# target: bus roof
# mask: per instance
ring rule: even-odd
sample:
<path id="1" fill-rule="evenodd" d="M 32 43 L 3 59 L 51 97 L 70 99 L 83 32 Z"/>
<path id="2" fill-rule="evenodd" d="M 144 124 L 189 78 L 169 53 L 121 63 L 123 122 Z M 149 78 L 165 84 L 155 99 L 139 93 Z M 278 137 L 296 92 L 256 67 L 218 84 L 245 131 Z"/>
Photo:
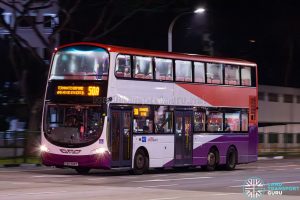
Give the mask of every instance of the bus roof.
<path id="1" fill-rule="evenodd" d="M 109 45 L 99 43 L 85 42 L 79 42 L 75 43 L 72 43 L 61 46 L 57 49 L 59 49 L 70 46 L 79 45 L 89 45 L 96 46 L 107 49 L 110 52 L 115 52 L 125 54 L 131 54 L 145 56 L 150 56 L 166 58 L 179 59 L 206 62 L 223 63 L 240 65 L 244 65 L 256 67 L 256 63 L 240 59 L 228 58 L 215 57 L 211 56 L 194 54 L 181 53 L 171 52 L 159 51 L 140 49 L 134 48 Z"/>

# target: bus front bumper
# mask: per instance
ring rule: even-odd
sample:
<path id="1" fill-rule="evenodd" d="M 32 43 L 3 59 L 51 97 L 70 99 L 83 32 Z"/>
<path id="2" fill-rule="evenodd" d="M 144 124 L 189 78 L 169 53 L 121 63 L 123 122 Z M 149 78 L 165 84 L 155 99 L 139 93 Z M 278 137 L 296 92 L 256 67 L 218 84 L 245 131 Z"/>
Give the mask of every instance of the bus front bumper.
<path id="1" fill-rule="evenodd" d="M 100 154 L 84 155 L 75 155 L 77 156 L 71 155 L 64 155 L 54 154 L 46 152 L 41 153 L 42 163 L 43 164 L 47 166 L 64 167 L 78 168 L 77 167 L 91 168 L 98 169 L 110 169 L 111 165 L 111 156 L 108 152 L 104 154 L 98 155 Z"/>

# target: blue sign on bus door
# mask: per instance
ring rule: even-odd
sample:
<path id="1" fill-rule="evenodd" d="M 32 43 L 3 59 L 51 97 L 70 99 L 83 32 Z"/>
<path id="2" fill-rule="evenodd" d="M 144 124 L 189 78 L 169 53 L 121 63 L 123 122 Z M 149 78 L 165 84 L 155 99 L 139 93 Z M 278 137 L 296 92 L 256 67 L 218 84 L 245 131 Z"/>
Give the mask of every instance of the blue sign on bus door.
<path id="1" fill-rule="evenodd" d="M 147 141 L 145 136 L 142 137 L 142 142 L 146 142 Z"/>

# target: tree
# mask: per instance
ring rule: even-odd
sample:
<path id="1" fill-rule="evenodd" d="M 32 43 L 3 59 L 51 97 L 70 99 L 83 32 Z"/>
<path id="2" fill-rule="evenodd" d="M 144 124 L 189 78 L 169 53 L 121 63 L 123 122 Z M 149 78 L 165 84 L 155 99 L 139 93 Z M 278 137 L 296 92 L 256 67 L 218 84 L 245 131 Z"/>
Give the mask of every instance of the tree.
<path id="1" fill-rule="evenodd" d="M 27 137 L 28 141 L 24 152 L 28 155 L 32 155 L 34 152 L 36 134 L 31 131 L 37 131 L 40 127 L 44 91 L 48 69 L 48 64 L 45 60 L 42 53 L 38 52 L 33 43 L 38 43 L 48 51 L 52 51 L 58 42 L 59 36 L 60 33 L 71 19 L 72 12 L 76 10 L 81 0 L 75 0 L 70 8 L 66 10 L 58 5 L 57 1 L 39 1 L 38 4 L 35 0 L 21 1 L 14 1 L 0 0 L 0 20 L 1 28 L 6 30 L 9 34 L 9 40 L 8 55 L 10 62 L 10 66 L 13 70 L 16 80 L 19 82 L 21 93 L 27 104 L 29 112 L 28 117 L 28 128 L 29 132 Z M 54 29 L 48 34 L 44 34 L 43 25 L 50 22 L 46 21 L 40 21 L 30 16 L 34 13 L 38 13 L 53 7 L 57 7 L 57 12 L 59 15 L 64 16 L 65 21 L 58 24 L 54 24 Z M 31 37 L 24 35 L 20 27 L 25 25 L 30 29 Z M 8 11 L 11 13 L 11 20 L 6 20 L 4 12 Z M 51 20 L 51 24 L 57 22 L 54 16 L 46 20 Z M 35 38 L 34 42 L 29 38 Z"/>
<path id="2" fill-rule="evenodd" d="M 47 51 L 52 51 L 58 42 L 59 34 L 70 20 L 72 14 L 77 8 L 80 2 L 80 0 L 73 1 L 73 6 L 68 10 L 61 8 L 56 1 L 40 1 L 37 4 L 35 0 L 21 1 L 14 1 L 0 0 L 0 14 L 1 12 L 0 23 L 2 26 L 9 34 L 10 45 L 9 46 L 9 53 L 10 65 L 13 69 L 16 78 L 21 84 L 21 92 L 29 106 L 31 111 L 28 126 L 29 130 L 39 130 L 39 125 L 40 113 L 42 106 L 42 99 L 44 88 L 44 84 L 48 69 L 48 63 L 46 63 L 42 54 L 37 52 L 33 45 L 33 42 L 40 43 Z M 57 7 L 60 14 L 64 16 L 65 21 L 59 24 L 55 24 L 55 27 L 49 35 L 43 34 L 43 25 L 48 21 L 39 21 L 30 17 L 34 13 L 38 13 L 52 7 Z M 26 24 L 30 29 L 32 34 L 36 40 L 35 42 L 21 33 L 20 26 Z M 7 21 L 4 16 L 4 12 L 8 10 L 12 12 L 11 21 Z M 57 22 L 52 18 L 50 18 L 53 22 Z"/>
<path id="3" fill-rule="evenodd" d="M 34 131 L 39 130 L 41 118 L 44 91 L 48 69 L 48 63 L 45 62 L 43 56 L 34 47 L 29 39 L 24 36 L 20 30 L 20 26 L 26 24 L 31 30 L 38 42 L 50 52 L 55 48 L 61 35 L 67 35 L 69 36 L 76 35 L 76 39 L 67 42 L 74 42 L 75 40 L 86 41 L 96 41 L 104 37 L 106 37 L 123 23 L 137 13 L 143 11 L 161 11 L 166 7 L 175 2 L 175 0 L 157 2 L 153 0 L 144 1 L 134 0 L 125 1 L 121 0 L 107 0 L 97 1 L 87 0 L 83 1 L 79 0 L 74 0 L 70 1 L 64 0 L 58 1 L 52 0 L 46 1 L 26 0 L 28 1 L 6 0 L 0 0 L 0 26 L 8 32 L 10 41 L 9 50 L 9 55 L 10 65 L 13 69 L 16 78 L 19 82 L 21 87 L 20 90 L 26 101 L 30 110 L 28 124 L 29 131 Z M 58 15 L 47 19 L 50 21 L 43 21 L 30 17 L 32 13 L 38 13 L 56 6 Z M 54 24 L 53 30 L 47 37 L 43 32 L 43 25 L 50 22 Z M 92 17 L 88 27 L 86 27 L 82 16 L 86 13 Z M 13 20 L 8 22 L 5 18 L 4 11 L 11 10 Z M 34 146 L 29 143 L 28 148 Z M 28 137 L 35 137 L 33 135 Z"/>
<path id="4" fill-rule="evenodd" d="M 139 12 L 145 12 L 160 11 L 175 2 L 173 1 L 163 1 L 157 2 L 153 0 L 144 1 L 134 0 L 125 1 L 121 0 L 105 0 L 100 1 L 90 0 L 80 1 L 82 0 L 65 1 L 67 0 L 57 1 L 53 0 L 47 1 L 41 1 L 31 0 L 25 1 L 9 0 L 0 0 L 0 23 L 5 30 L 9 32 L 10 40 L 9 51 L 9 55 L 11 66 L 15 74 L 16 79 L 21 83 L 21 90 L 31 110 L 31 116 L 33 120 L 29 119 L 29 130 L 39 130 L 39 120 L 34 119 L 36 113 L 40 113 L 45 81 L 48 70 L 48 63 L 45 63 L 43 56 L 34 47 L 31 41 L 23 35 L 20 30 L 20 26 L 25 23 L 29 26 L 36 40 L 50 52 L 58 45 L 59 36 L 77 34 L 73 40 L 66 42 L 83 41 L 96 41 L 104 37 L 107 37 L 123 23 L 134 15 Z M 44 35 L 42 26 L 46 23 L 50 21 L 40 21 L 29 17 L 33 13 L 37 13 L 56 6 L 58 15 L 48 19 L 55 23 L 52 32 L 48 35 Z M 3 14 L 5 10 L 10 10 L 12 14 L 12 19 L 9 24 L 5 19 Z M 86 15 L 89 17 L 82 17 Z M 56 19 L 58 16 L 59 20 Z"/>

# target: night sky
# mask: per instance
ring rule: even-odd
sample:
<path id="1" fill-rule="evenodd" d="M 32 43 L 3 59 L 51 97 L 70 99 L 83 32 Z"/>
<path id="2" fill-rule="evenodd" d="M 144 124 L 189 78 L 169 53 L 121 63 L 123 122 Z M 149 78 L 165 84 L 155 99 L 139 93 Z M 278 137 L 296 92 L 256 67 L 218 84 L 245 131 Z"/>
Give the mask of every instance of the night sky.
<path id="1" fill-rule="evenodd" d="M 80 5 L 72 15 L 71 19 L 66 28 L 61 34 L 61 44 L 82 41 L 96 25 L 99 18 L 103 17 L 102 23 L 92 36 L 100 35 L 126 17 L 125 21 L 102 37 L 90 38 L 86 41 L 94 41 L 108 44 L 147 49 L 167 51 L 167 35 L 169 24 L 179 13 L 192 11 L 199 6 L 205 7 L 206 12 L 200 15 L 190 14 L 182 16 L 175 24 L 173 31 L 173 51 L 187 53 L 191 53 L 226 57 L 239 58 L 256 62 L 259 68 L 259 84 L 300 87 L 300 81 L 298 77 L 300 73 L 300 21 L 300 1 L 281 0 L 156 0 L 82 0 Z M 61 0 L 59 4 L 67 10 L 74 5 L 75 0 Z M 61 16 L 61 23 L 65 19 Z M 206 39 L 208 35 L 210 40 Z"/>
<path id="2" fill-rule="evenodd" d="M 300 6 L 299 1 L 275 0 L 271 1 L 261 0 L 231 0 L 189 1 L 180 0 L 176 1 L 146 1 L 150 3 L 146 8 L 152 9 L 161 3 L 161 7 L 152 11 L 140 11 L 136 13 L 117 28 L 109 34 L 96 40 L 103 43 L 140 48 L 167 51 L 167 37 L 168 27 L 173 18 L 180 13 L 188 11 L 193 11 L 196 7 L 201 6 L 205 7 L 207 11 L 203 14 L 198 15 L 192 14 L 182 16 L 176 23 L 173 30 L 173 51 L 186 53 L 207 54 L 211 54 L 215 56 L 240 58 L 252 61 L 257 62 L 259 67 L 259 84 L 278 85 L 300 87 L 300 81 L 298 77 L 300 74 L 299 39 L 300 41 Z M 80 27 L 83 32 L 90 30 L 95 23 L 96 19 L 99 14 L 96 10 L 102 10 L 96 6 L 93 6 L 96 1 L 89 0 L 84 2 L 81 7 L 74 15 L 76 23 L 71 24 L 74 27 Z M 123 1 L 122 5 L 115 4 L 111 10 L 116 13 L 113 20 L 121 19 L 125 15 L 129 13 L 125 11 L 117 12 L 125 8 L 123 4 L 129 5 L 134 1 Z M 206 50 L 207 43 L 203 38 L 208 33 L 213 49 L 213 53 Z M 62 40 L 66 43 L 81 40 L 82 35 L 77 34 L 73 34 L 68 40 Z M 82 19 L 82 12 L 86 16 Z"/>

